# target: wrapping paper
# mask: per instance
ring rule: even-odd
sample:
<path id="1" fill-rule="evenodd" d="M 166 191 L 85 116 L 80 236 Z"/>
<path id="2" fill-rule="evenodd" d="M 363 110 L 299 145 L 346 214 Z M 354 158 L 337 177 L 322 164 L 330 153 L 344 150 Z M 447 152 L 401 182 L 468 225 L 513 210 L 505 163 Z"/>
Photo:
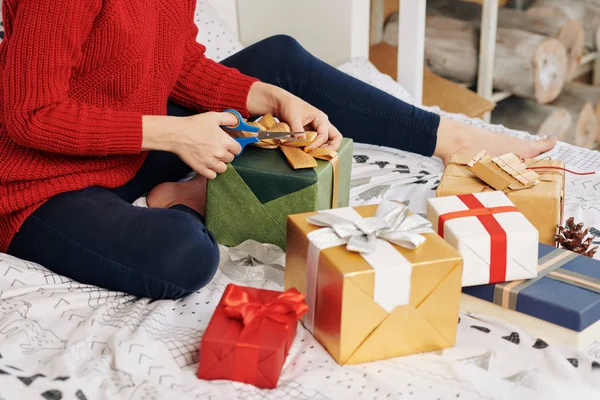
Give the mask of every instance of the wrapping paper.
<path id="1" fill-rule="evenodd" d="M 307 326 L 318 340 L 339 364 L 354 364 L 452 347 L 456 339 L 456 328 L 462 270 L 462 260 L 459 254 L 434 233 L 423 233 L 424 242 L 417 248 L 412 250 L 384 241 L 377 240 L 377 250 L 366 255 L 351 251 L 342 246 L 345 242 L 319 249 L 311 241 L 311 235 L 319 234 L 320 227 L 313 225 L 307 218 L 316 217 L 317 212 L 290 216 L 288 227 L 288 245 L 285 278 L 285 288 L 295 288 L 304 293 L 314 292 L 306 297 L 309 304 L 314 301 L 314 306 L 307 316 Z M 377 214 L 378 206 L 356 207 L 351 211 L 366 219 Z M 332 211 L 347 218 L 351 212 L 338 209 Z M 388 260 L 388 264 L 377 264 L 382 258 Z M 308 268 L 314 263 L 316 268 Z"/>
<path id="2" fill-rule="evenodd" d="M 600 320 L 600 262 L 563 249 L 559 249 L 539 243 L 540 258 L 537 277 L 533 279 L 490 285 L 477 286 L 463 289 L 464 293 L 493 303 L 504 308 L 517 311 L 564 327 L 579 332 Z"/>
<path id="3" fill-rule="evenodd" d="M 282 286 L 283 280 L 285 261 L 285 252 L 277 246 L 273 245 L 259 243 L 255 241 L 249 240 L 237 246 L 229 248 L 224 246 L 220 246 L 220 270 L 232 280 L 240 282 L 263 282 L 268 281 L 275 282 Z"/>
<path id="4" fill-rule="evenodd" d="M 297 321 L 308 310 L 303 296 L 296 290 L 292 289 L 283 293 L 273 291 L 242 287 L 230 284 L 226 289 L 220 302 L 202 339 L 198 375 L 200 379 L 213 380 L 228 379 L 251 384 L 263 388 L 276 388 L 285 359 L 296 333 Z"/>
<path id="5" fill-rule="evenodd" d="M 332 208 L 332 199 L 337 196 L 337 206 L 343 207 L 349 204 L 350 176 L 352 157 L 352 141 L 345 138 L 335 160 L 337 166 L 338 176 L 334 175 L 334 163 L 327 161 L 317 160 L 317 168 L 295 170 L 291 167 L 283 153 L 278 149 L 264 149 L 248 146 L 242 156 L 229 165 L 227 171 L 208 183 L 206 225 L 215 235 L 220 244 L 228 246 L 236 246 L 248 240 L 273 244 L 285 249 L 285 238 L 287 215 L 292 214 Z"/>
<path id="6" fill-rule="evenodd" d="M 208 286 L 183 301 L 152 301 L 77 283 L 53 273 L 44 267 L 0 254 L 0 305 L 9 308 L 0 312 L 0 368 L 9 374 L 0 374 L 0 395 L 7 400 L 37 398 L 43 393 L 60 391 L 64 400 L 81 398 L 136 400 L 152 398 L 269 399 L 317 400 L 367 398 L 401 398 L 409 396 L 423 400 L 436 400 L 458 395 L 461 400 L 504 399 L 600 398 L 600 341 L 584 349 L 563 345 L 539 346 L 537 337 L 505 321 L 483 315 L 460 313 L 456 347 L 443 351 L 415 355 L 355 366 L 338 366 L 310 333 L 301 327 L 291 349 L 277 389 L 266 390 L 234 382 L 202 381 L 189 371 L 197 366 L 198 342 L 230 278 L 219 272 Z M 425 213 L 426 198 L 433 196 L 443 169 L 441 161 L 394 149 L 368 145 L 356 145 L 351 206 L 379 203 L 383 198 L 410 202 L 411 211 Z M 598 176 L 580 177 L 569 175 L 565 214 L 600 229 L 600 180 Z M 600 170 L 600 153 L 562 143 L 548 155 L 565 161 L 569 168 L 583 171 Z M 403 89 L 393 80 L 377 72 L 367 60 L 356 59 L 346 63 L 344 70 L 396 96 Z M 211 15 L 204 17 L 210 8 L 204 0 L 198 0 L 202 7 L 197 10 L 197 16 L 203 16 L 201 34 L 212 33 L 209 49 L 214 49 L 223 31 L 214 28 L 223 25 Z M 526 134 L 461 116 L 446 114 L 444 116 L 511 136 L 535 138 Z M 50 343 L 33 340 L 33 332 L 44 332 L 46 340 L 56 335 L 59 341 Z M 268 281 L 264 286 L 275 291 L 283 287 Z M 231 48 L 220 47 L 225 58 Z M 261 282 L 253 282 L 252 286 L 261 287 Z M 14 308 L 22 300 L 23 308 Z M 518 343 L 506 338 L 520 338 Z"/>
<path id="7" fill-rule="evenodd" d="M 555 245 L 554 235 L 557 231 L 557 226 L 562 223 L 564 209 L 565 183 L 565 172 L 559 169 L 565 167 L 564 162 L 546 159 L 536 160 L 529 159 L 524 162 L 532 168 L 543 167 L 534 170 L 540 175 L 540 183 L 527 189 L 521 190 L 511 190 L 507 188 L 505 192 L 508 197 L 530 222 L 538 229 L 540 242 L 550 245 Z M 453 196 L 464 194 L 494 191 L 491 187 L 471 173 L 466 165 L 469 160 L 459 157 L 452 160 L 446 168 L 436 192 L 437 197 Z M 515 181 L 507 174 L 508 182 Z M 553 169 L 547 167 L 557 167 Z"/>
<path id="8" fill-rule="evenodd" d="M 538 245 L 538 231 L 516 208 L 504 193 L 496 191 L 431 199 L 428 200 L 427 215 L 437 233 L 458 250 L 464 259 L 464 271 L 462 281 L 463 286 L 468 286 L 533 278 L 537 273 Z"/>

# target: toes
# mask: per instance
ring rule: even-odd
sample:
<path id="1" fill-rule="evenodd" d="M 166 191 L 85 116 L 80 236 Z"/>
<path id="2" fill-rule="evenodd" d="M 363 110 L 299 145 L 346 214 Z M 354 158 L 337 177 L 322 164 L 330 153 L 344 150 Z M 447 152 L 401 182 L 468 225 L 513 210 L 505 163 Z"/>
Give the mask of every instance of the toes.
<path id="1" fill-rule="evenodd" d="M 530 142 L 530 150 L 532 154 L 529 156 L 534 157 L 551 150 L 556 146 L 557 140 L 555 137 L 550 139 L 546 139 L 533 141 Z"/>
<path id="2" fill-rule="evenodd" d="M 551 138 L 537 141 L 538 143 L 538 149 L 542 151 L 540 152 L 545 152 L 550 150 L 554 148 L 556 146 L 557 140 L 555 137 Z"/>

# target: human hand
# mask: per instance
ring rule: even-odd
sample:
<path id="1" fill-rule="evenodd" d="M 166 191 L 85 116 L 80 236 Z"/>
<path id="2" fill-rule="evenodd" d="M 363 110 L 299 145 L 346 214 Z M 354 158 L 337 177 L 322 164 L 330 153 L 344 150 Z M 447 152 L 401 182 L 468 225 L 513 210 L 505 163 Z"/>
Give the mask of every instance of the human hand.
<path id="1" fill-rule="evenodd" d="M 309 152 L 320 147 L 325 147 L 334 150 L 338 150 L 341 144 L 343 138 L 341 134 L 335 126 L 331 124 L 326 114 L 303 100 L 293 95 L 289 94 L 281 100 L 278 116 L 289 124 L 292 131 L 302 131 L 313 128 L 318 134 L 313 143 L 306 147 L 304 151 Z"/>
<path id="2" fill-rule="evenodd" d="M 263 115 L 269 113 L 275 115 L 290 125 L 291 130 L 296 132 L 310 130 L 315 130 L 318 134 L 314 142 L 304 149 L 308 152 L 320 147 L 326 147 L 336 151 L 341 144 L 343 137 L 339 131 L 329 120 L 326 114 L 303 100 L 280 88 L 262 83 L 258 82 L 252 86 L 248 97 L 248 108 L 250 112 L 256 115 Z"/>
<path id="3" fill-rule="evenodd" d="M 176 154 L 191 168 L 208 179 L 215 179 L 217 174 L 225 172 L 227 168 L 226 163 L 233 161 L 234 157 L 242 151 L 240 144 L 224 131 L 220 126 L 233 126 L 237 124 L 237 118 L 229 113 L 210 112 L 184 118 L 186 123 L 181 131 L 173 137 L 173 143 L 172 152 Z"/>

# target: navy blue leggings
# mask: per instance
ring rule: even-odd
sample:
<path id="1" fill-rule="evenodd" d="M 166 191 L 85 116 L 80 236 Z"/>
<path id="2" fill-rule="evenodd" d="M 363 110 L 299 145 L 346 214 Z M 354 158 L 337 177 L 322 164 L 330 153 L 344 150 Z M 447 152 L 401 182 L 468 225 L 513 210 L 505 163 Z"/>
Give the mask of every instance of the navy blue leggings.
<path id="1" fill-rule="evenodd" d="M 353 138 L 356 142 L 386 146 L 428 156 L 432 156 L 435 148 L 440 119 L 438 115 L 417 108 L 341 72 L 311 55 L 293 38 L 283 35 L 278 35 L 255 44 L 223 61 L 223 64 L 238 69 L 243 73 L 260 79 L 264 82 L 278 86 L 298 96 L 327 114 L 330 120 L 345 137 Z"/>
<path id="2" fill-rule="evenodd" d="M 9 246 L 9 254 L 41 264 L 55 272 L 78 281 L 139 296 L 158 299 L 182 297 L 199 289 L 212 279 L 218 266 L 219 252 L 214 236 L 206 229 L 201 216 L 185 206 L 176 206 L 170 209 L 148 209 L 133 207 L 131 203 L 160 183 L 180 180 L 191 170 L 173 154 L 152 151 L 138 174 L 128 183 L 114 190 L 95 187 L 54 196 L 28 218 Z M 437 115 L 420 110 L 340 72 L 310 55 L 294 40 L 286 36 L 275 36 L 250 47 L 224 61 L 227 65 L 292 92 L 325 112 L 343 134 L 359 142 L 390 146 L 430 156 L 435 147 L 439 119 Z M 191 111 L 170 103 L 167 114 L 178 116 L 190 115 Z"/>

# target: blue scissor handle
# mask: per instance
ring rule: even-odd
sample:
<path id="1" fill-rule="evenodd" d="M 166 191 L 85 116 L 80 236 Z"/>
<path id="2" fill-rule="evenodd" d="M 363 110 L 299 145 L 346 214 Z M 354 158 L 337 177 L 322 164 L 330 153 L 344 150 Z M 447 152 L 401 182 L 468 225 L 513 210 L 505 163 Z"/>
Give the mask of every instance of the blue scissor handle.
<path id="1" fill-rule="evenodd" d="M 241 138 L 235 138 L 236 141 L 241 145 L 242 149 L 235 157 L 239 157 L 242 153 L 245 147 L 250 144 L 260 142 L 260 140 L 256 137 L 243 137 Z"/>
<path id="2" fill-rule="evenodd" d="M 246 123 L 243 119 L 242 115 L 237 111 L 232 109 L 230 109 L 223 111 L 232 114 L 237 118 L 238 122 L 236 126 L 230 126 L 224 127 L 230 130 L 243 131 L 251 132 L 254 133 L 259 132 L 260 128 L 252 126 Z"/>
<path id="3" fill-rule="evenodd" d="M 254 133 L 259 132 L 260 128 L 249 125 L 244 121 L 242 116 L 238 111 L 231 109 L 223 111 L 233 114 L 238 120 L 237 125 L 232 127 L 230 126 L 224 127 L 230 130 L 245 131 Z M 242 150 L 236 157 L 240 156 L 247 145 L 260 142 L 260 140 L 256 137 L 243 137 L 234 139 L 242 146 Z"/>

